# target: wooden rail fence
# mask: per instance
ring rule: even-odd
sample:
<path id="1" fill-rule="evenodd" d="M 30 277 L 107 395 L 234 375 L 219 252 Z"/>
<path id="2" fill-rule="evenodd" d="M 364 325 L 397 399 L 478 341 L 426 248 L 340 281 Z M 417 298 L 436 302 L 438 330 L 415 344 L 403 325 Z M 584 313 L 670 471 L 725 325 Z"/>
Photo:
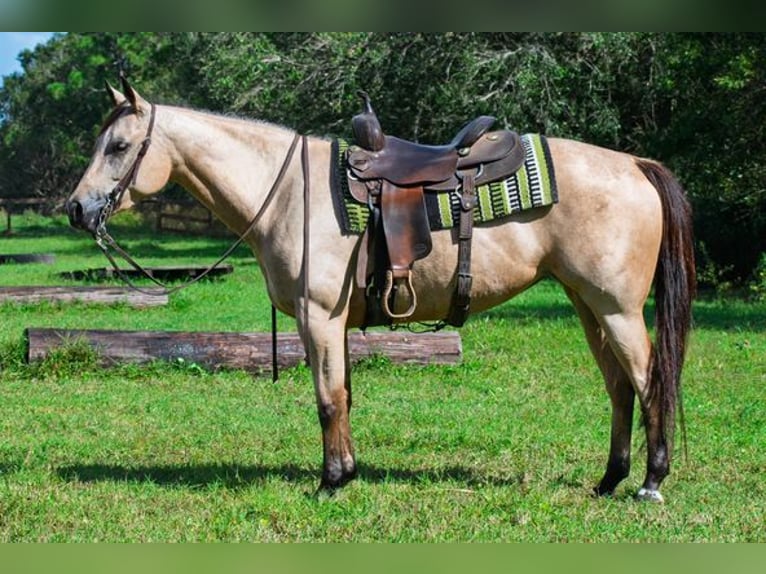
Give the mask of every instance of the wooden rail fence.
<path id="1" fill-rule="evenodd" d="M 23 213 L 24 210 L 29 209 L 38 208 L 49 203 L 49 199 L 34 197 L 29 198 L 15 197 L 2 197 L 0 200 L 0 208 L 6 213 L 6 228 L 4 232 L 5 235 L 10 235 L 13 233 L 12 224 L 12 215 Z"/>

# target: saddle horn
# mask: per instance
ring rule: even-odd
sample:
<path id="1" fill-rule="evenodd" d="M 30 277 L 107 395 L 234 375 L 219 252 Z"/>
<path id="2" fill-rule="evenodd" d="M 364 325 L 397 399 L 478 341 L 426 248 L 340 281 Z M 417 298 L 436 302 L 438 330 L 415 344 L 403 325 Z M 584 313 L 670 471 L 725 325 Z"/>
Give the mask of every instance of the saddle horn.
<path id="1" fill-rule="evenodd" d="M 372 106 L 370 98 L 366 92 L 360 90 L 356 93 L 363 99 L 363 112 L 352 117 L 352 128 L 354 139 L 359 146 L 372 151 L 379 151 L 383 149 L 385 142 L 385 137 L 381 126 Z"/>

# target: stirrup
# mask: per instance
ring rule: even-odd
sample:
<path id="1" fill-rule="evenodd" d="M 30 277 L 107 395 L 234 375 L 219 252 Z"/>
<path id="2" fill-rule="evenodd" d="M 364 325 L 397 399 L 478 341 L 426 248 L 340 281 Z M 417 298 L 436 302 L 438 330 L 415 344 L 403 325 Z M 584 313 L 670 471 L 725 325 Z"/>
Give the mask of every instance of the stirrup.
<path id="1" fill-rule="evenodd" d="M 389 300 L 393 287 L 393 271 L 389 269 L 386 273 L 386 283 L 382 298 L 383 310 L 388 317 L 394 320 L 403 320 L 409 318 L 415 311 L 417 304 L 417 296 L 412 283 L 412 274 L 411 270 L 408 270 L 406 280 L 412 302 L 409 308 L 403 313 L 399 314 L 392 312 L 389 306 Z"/>

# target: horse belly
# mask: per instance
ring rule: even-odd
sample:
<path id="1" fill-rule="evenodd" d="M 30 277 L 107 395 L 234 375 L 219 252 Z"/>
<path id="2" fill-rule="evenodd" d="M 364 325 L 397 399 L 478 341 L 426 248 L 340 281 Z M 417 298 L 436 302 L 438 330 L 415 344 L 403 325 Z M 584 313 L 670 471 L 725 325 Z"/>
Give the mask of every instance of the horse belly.
<path id="1" fill-rule="evenodd" d="M 570 140 L 548 139 L 556 173 L 559 202 L 552 206 L 523 212 L 497 222 L 474 227 L 471 257 L 471 313 L 478 312 L 502 303 L 532 285 L 544 276 L 551 275 L 580 294 L 592 293 L 613 300 L 619 308 L 639 308 L 646 299 L 654 273 L 662 232 L 662 210 L 657 192 L 636 166 L 636 158 L 630 155 Z M 429 256 L 416 262 L 413 267 L 413 286 L 419 301 L 412 321 L 438 320 L 446 317 L 455 291 L 458 247 L 456 230 L 433 232 L 433 250 Z M 364 294 L 353 299 L 364 309 Z M 402 310 L 410 303 L 401 301 Z"/>
<path id="2" fill-rule="evenodd" d="M 540 225 L 528 216 L 510 218 L 501 223 L 474 227 L 471 260 L 472 287 L 471 292 L 471 311 L 476 312 L 490 308 L 507 300 L 536 282 L 544 271 L 541 264 L 544 259 L 546 247 Z M 457 234 L 454 230 L 433 232 L 433 250 L 428 257 L 415 263 L 413 267 L 413 285 L 418 297 L 418 304 L 413 320 L 421 321 L 442 319 L 447 316 L 455 289 L 458 258 Z"/>

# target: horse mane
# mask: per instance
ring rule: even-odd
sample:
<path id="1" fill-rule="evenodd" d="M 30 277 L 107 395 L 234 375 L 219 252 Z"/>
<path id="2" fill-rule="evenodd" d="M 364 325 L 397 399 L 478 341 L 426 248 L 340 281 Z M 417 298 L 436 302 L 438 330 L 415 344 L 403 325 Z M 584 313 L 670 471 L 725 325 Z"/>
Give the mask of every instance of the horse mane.
<path id="1" fill-rule="evenodd" d="M 241 115 L 233 112 L 215 111 L 204 109 L 170 104 L 168 107 L 175 108 L 183 111 L 192 112 L 215 117 L 227 120 L 232 120 L 244 122 L 252 125 L 270 127 L 280 129 L 295 133 L 295 129 L 279 123 Z M 133 113 L 132 108 L 128 102 L 123 102 L 112 110 L 104 121 L 98 133 L 98 138 L 113 124 L 120 118 L 128 113 Z M 329 136 L 318 136 L 312 135 L 312 137 L 318 137 L 318 139 L 327 140 L 333 139 Z"/>
<path id="2" fill-rule="evenodd" d="M 232 120 L 239 121 L 253 125 L 275 128 L 294 133 L 298 130 L 294 128 L 277 122 L 242 115 L 231 111 L 216 111 L 199 108 L 180 106 L 171 106 L 181 110 L 199 113 L 205 115 L 211 116 L 226 120 Z"/>

